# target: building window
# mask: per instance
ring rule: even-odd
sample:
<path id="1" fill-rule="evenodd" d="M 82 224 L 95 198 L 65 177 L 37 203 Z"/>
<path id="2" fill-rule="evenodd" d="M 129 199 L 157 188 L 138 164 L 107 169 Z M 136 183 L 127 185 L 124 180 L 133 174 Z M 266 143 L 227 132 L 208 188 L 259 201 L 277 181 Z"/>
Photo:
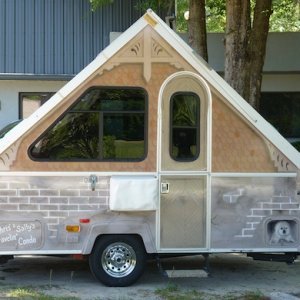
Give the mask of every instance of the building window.
<path id="1" fill-rule="evenodd" d="M 300 92 L 263 92 L 261 95 L 260 108 L 260 112 L 263 117 L 268 121 L 286 138 L 300 151 Z"/>
<path id="2" fill-rule="evenodd" d="M 19 94 L 19 118 L 22 119 L 27 118 L 51 97 L 54 93 L 52 92 L 26 92 L 22 92 L 20 93 Z"/>
<path id="3" fill-rule="evenodd" d="M 32 145 L 29 151 L 31 156 L 34 160 L 61 161 L 138 161 L 145 159 L 146 154 L 146 130 L 147 118 L 146 114 L 147 100 L 147 96 L 145 90 L 138 88 L 111 88 L 95 87 L 90 89 L 78 99 L 78 101 L 50 128 Z"/>
<path id="4" fill-rule="evenodd" d="M 200 139 L 199 135 L 200 129 L 200 122 L 199 118 L 200 114 L 200 100 L 197 94 L 193 93 L 185 92 L 179 92 L 172 95 L 170 103 L 171 120 L 170 129 L 170 154 L 173 159 L 177 161 L 192 161 L 196 160 L 199 156 L 200 148 Z"/>

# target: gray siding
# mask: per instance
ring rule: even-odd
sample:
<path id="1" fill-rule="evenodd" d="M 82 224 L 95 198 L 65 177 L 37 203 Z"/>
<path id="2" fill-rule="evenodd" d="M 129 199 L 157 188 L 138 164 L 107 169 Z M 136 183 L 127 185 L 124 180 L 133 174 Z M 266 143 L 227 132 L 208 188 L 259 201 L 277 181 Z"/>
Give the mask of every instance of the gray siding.
<path id="1" fill-rule="evenodd" d="M 289 73 L 300 74 L 300 32 L 270 32 L 268 36 L 264 69 L 264 73 Z M 209 65 L 215 70 L 220 73 L 224 72 L 224 33 L 208 33 L 208 43 Z M 188 38 L 187 34 L 181 34 L 181 37 L 188 43 Z"/>
<path id="2" fill-rule="evenodd" d="M 109 32 L 114 31 L 124 31 L 141 16 L 135 8 L 137 0 L 115 0 L 113 5 L 106 6 L 92 14 L 88 0 L 0 0 L 0 74 L 24 74 L 47 75 L 73 75 L 77 73 L 85 66 L 104 48 L 109 44 Z"/>

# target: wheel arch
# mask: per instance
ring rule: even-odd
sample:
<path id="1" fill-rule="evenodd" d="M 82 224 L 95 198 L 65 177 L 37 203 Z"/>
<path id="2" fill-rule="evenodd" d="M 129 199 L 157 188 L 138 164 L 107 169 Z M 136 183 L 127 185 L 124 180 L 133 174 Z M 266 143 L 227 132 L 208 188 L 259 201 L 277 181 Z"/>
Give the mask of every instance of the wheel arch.
<path id="1" fill-rule="evenodd" d="M 144 246 L 147 253 L 154 253 L 158 251 L 156 251 L 155 240 L 153 235 L 147 223 L 142 224 L 138 222 L 120 222 L 122 223 L 97 224 L 93 225 L 87 238 L 85 244 L 83 248 L 83 254 L 87 255 L 91 253 L 95 244 L 102 236 L 113 235 L 134 235 L 140 238 Z"/>

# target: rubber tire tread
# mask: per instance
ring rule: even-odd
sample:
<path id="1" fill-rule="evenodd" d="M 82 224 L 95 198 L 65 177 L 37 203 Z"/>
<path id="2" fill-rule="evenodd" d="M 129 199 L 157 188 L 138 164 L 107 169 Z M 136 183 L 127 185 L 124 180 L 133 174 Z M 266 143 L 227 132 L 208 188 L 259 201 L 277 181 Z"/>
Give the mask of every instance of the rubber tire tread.
<path id="1" fill-rule="evenodd" d="M 142 241 L 139 237 L 132 235 L 104 235 L 97 240 L 95 244 L 92 252 L 89 258 L 89 263 L 90 269 L 95 278 L 101 282 L 105 285 L 111 287 L 123 287 L 131 285 L 137 281 L 143 273 L 145 268 L 146 262 L 146 254 L 144 246 Z M 101 257 L 104 250 L 111 244 L 115 243 L 120 242 L 125 243 L 131 246 L 135 252 L 136 256 L 136 264 L 134 269 L 131 273 L 126 276 L 121 278 L 117 278 L 113 277 L 106 273 L 101 264 Z"/>

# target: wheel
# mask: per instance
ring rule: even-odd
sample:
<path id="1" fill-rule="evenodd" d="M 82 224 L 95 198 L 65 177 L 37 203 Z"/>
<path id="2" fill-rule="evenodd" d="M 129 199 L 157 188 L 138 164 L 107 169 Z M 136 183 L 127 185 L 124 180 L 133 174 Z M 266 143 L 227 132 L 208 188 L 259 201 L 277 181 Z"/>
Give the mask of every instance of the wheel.
<path id="1" fill-rule="evenodd" d="M 107 235 L 101 237 L 96 243 L 89 258 L 89 262 L 90 268 L 94 276 L 105 285 L 115 287 L 121 287 L 128 286 L 137 281 L 144 271 L 146 260 L 146 255 L 143 243 L 140 238 L 130 235 Z"/>

